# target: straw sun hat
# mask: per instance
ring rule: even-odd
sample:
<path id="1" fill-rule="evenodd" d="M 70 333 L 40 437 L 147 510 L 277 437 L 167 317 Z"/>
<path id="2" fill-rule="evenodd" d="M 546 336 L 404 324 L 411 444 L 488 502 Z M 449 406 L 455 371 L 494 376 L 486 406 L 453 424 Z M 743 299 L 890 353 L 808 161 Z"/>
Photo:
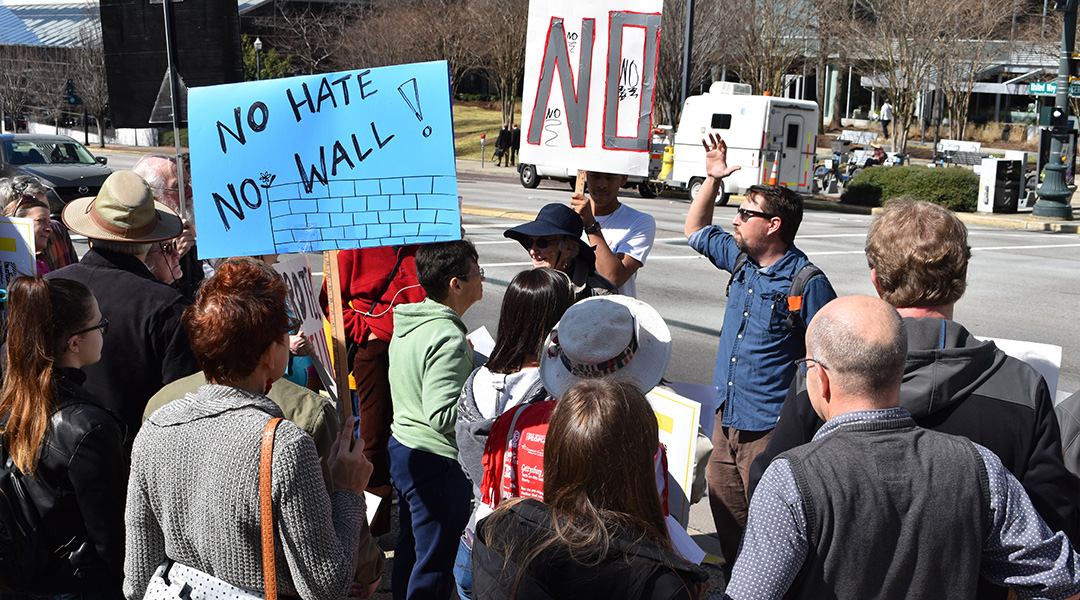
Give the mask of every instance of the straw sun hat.
<path id="1" fill-rule="evenodd" d="M 62 214 L 63 221 L 68 228 L 91 239 L 138 243 L 158 241 L 174 238 L 181 234 L 182 226 L 179 216 L 166 205 L 154 201 L 153 196 L 146 182 L 138 175 L 130 171 L 116 171 L 107 178 L 96 197 L 85 197 L 74 200 L 65 207 Z"/>

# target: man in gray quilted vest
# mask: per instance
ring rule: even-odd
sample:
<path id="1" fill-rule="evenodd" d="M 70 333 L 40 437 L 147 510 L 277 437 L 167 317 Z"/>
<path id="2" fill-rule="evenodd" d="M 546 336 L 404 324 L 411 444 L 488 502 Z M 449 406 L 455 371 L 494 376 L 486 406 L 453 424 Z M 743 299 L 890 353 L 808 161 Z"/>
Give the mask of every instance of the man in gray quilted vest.
<path id="1" fill-rule="evenodd" d="M 1034 509 L 1022 486 L 991 451 L 964 438 L 920 428 L 899 403 L 907 346 L 905 324 L 893 306 L 868 296 L 847 296 L 826 304 L 811 323 L 806 336 L 807 355 L 796 362 L 806 378 L 811 406 L 826 423 L 809 443 L 780 454 L 766 470 L 751 501 L 747 528 L 726 596 L 734 599 L 759 598 L 975 598 L 980 575 L 998 585 L 1014 587 L 1021 598 L 1080 598 L 1080 560 L 1064 533 L 1053 533 Z"/>

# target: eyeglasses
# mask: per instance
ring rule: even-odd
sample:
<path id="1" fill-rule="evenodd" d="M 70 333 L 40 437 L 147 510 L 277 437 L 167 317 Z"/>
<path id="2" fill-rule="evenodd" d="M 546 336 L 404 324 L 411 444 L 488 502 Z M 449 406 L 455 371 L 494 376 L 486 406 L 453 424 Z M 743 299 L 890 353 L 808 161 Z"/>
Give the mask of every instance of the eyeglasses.
<path id="1" fill-rule="evenodd" d="M 173 258 L 179 258 L 179 253 L 175 241 L 161 243 L 157 248 L 158 251 L 166 257 Z M 152 254 L 157 252 L 151 251 Z"/>
<path id="2" fill-rule="evenodd" d="M 295 335 L 299 333 L 301 326 L 303 322 L 302 320 L 293 316 L 289 315 L 288 318 L 286 334 L 291 335 Z"/>
<path id="3" fill-rule="evenodd" d="M 766 219 L 770 219 L 778 216 L 767 213 L 743 208 L 737 208 L 737 213 L 741 221 L 746 222 L 752 217 L 760 217 Z"/>
<path id="4" fill-rule="evenodd" d="M 89 332 L 98 329 L 100 329 L 103 335 L 107 334 L 109 326 L 109 323 L 107 319 L 103 317 L 101 321 L 97 324 L 91 327 L 80 330 L 72 333 L 71 337 Z"/>
<path id="5" fill-rule="evenodd" d="M 175 192 L 179 192 L 179 187 L 166 187 L 150 186 L 152 190 L 170 191 Z M 185 182 L 184 192 L 191 191 L 192 187 L 190 182 Z"/>
<path id="6" fill-rule="evenodd" d="M 797 365 L 801 373 L 804 377 L 807 376 L 809 365 L 812 362 L 824 370 L 830 370 L 824 363 L 813 358 L 802 358 L 794 360 L 794 364 Z"/>
<path id="7" fill-rule="evenodd" d="M 540 250 L 544 250 L 557 241 L 556 239 L 541 237 L 533 237 L 529 236 L 519 241 L 525 250 L 530 250 L 534 247 Z"/>
<path id="8" fill-rule="evenodd" d="M 462 275 L 456 276 L 460 279 L 468 279 L 478 274 L 481 279 L 485 279 L 485 273 L 483 268 L 479 268 L 478 273 Z"/>

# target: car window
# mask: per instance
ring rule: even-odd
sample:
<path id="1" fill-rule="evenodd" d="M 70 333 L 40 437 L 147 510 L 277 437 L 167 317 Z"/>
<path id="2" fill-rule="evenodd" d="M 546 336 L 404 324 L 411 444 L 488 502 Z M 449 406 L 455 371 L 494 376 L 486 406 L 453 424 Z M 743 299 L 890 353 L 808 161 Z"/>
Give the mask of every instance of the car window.
<path id="1" fill-rule="evenodd" d="M 95 164 L 94 158 L 85 147 L 75 141 L 51 140 L 17 140 L 4 143 L 4 154 L 8 162 L 15 165 L 36 164 Z"/>

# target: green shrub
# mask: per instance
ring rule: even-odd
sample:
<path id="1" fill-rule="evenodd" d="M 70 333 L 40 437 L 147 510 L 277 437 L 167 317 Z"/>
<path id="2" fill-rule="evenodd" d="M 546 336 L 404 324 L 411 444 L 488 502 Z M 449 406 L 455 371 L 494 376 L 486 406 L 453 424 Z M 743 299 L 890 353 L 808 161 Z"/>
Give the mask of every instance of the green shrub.
<path id="1" fill-rule="evenodd" d="M 160 135 L 159 146 L 167 147 L 168 146 L 174 146 L 174 133 L 172 129 L 168 129 Z M 188 146 L 188 132 L 187 128 L 182 128 L 178 131 L 180 132 L 181 146 L 186 147 Z"/>
<path id="2" fill-rule="evenodd" d="M 977 203 L 979 177 L 972 171 L 963 167 L 933 168 L 911 165 L 896 167 L 871 167 L 860 172 L 845 187 L 841 197 L 842 203 L 866 206 L 880 206 L 892 198 L 907 196 L 937 204 L 956 212 L 975 212 Z"/>

